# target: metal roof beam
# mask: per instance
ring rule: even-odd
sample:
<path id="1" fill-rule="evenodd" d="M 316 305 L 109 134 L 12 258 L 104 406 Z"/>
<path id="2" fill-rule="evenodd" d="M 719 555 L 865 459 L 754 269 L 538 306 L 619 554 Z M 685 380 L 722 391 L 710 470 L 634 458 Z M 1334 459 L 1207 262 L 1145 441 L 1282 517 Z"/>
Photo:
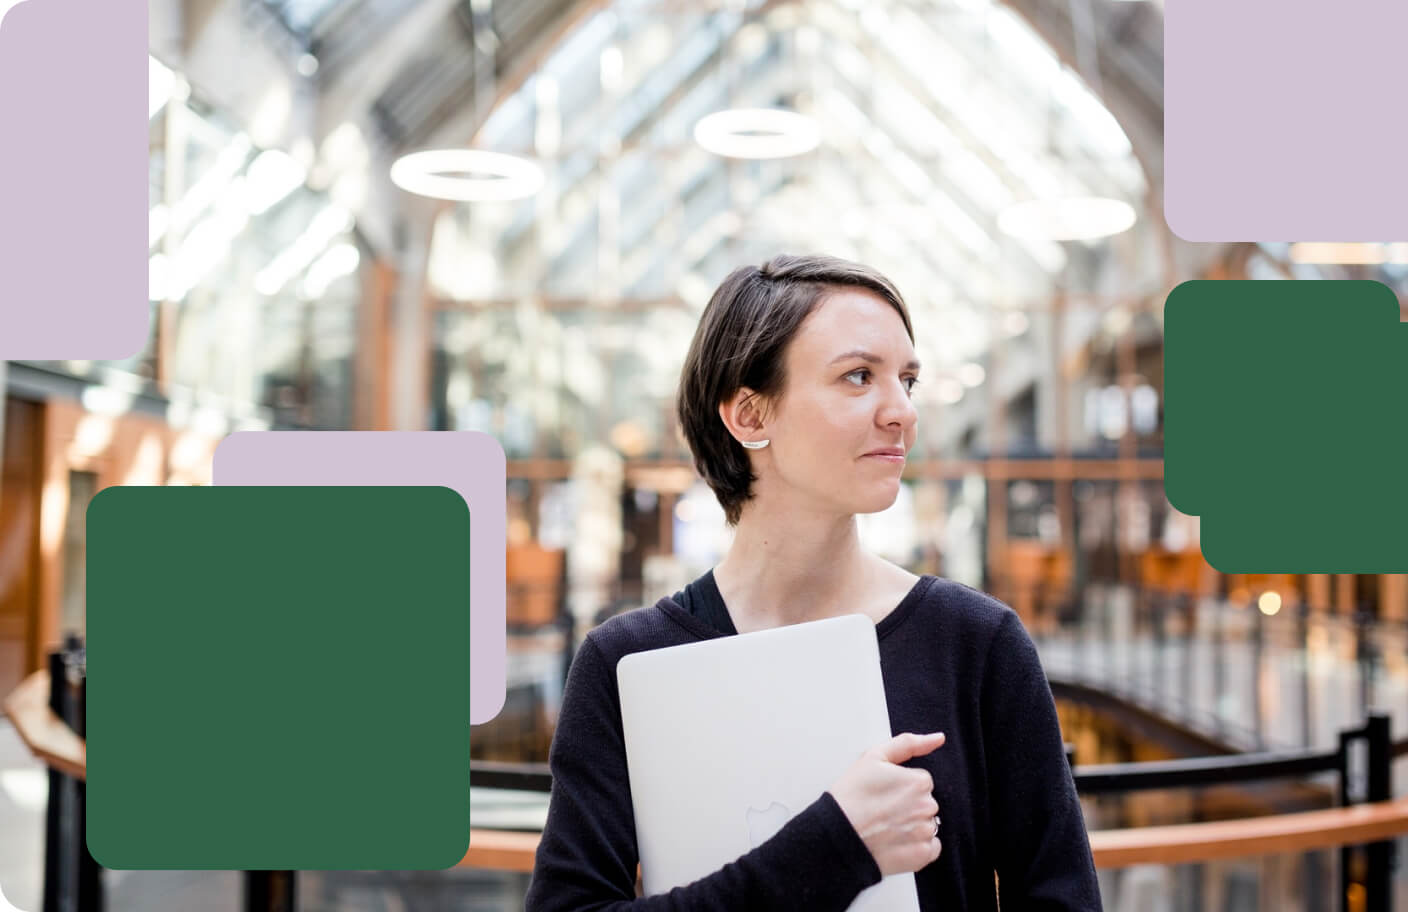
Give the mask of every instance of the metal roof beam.
<path id="1" fill-rule="evenodd" d="M 343 122 L 360 118 L 392 81 L 408 60 L 416 57 L 433 30 L 444 26 L 448 16 L 452 15 L 458 0 L 417 0 L 410 9 L 372 43 L 360 50 L 358 67 L 346 67 L 336 74 L 330 85 L 325 85 L 319 95 L 314 141 L 320 144 L 329 133 Z"/>

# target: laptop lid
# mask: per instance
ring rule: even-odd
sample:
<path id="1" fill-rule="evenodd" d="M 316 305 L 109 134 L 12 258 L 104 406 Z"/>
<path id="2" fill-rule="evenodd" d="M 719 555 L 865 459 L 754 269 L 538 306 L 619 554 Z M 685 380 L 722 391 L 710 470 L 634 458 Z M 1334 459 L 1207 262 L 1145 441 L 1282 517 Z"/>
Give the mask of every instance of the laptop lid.
<path id="1" fill-rule="evenodd" d="M 860 613 L 626 655 L 617 665 L 626 753 L 645 894 L 658 894 L 710 874 L 769 838 L 838 779 L 865 750 L 891 738 L 874 622 Z M 859 894 L 850 912 L 919 912 L 913 874 L 893 874 Z"/>

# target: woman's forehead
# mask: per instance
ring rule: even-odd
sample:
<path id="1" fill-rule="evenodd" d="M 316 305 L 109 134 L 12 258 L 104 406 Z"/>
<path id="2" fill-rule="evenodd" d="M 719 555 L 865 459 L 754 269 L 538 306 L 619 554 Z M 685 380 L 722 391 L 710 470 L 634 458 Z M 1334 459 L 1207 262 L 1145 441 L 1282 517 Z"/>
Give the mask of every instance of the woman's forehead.
<path id="1" fill-rule="evenodd" d="M 823 358 L 829 361 L 845 353 L 856 350 L 865 351 L 882 359 L 910 361 L 914 356 L 914 350 L 900 314 L 884 299 L 870 292 L 850 289 L 836 292 L 824 299 L 802 324 L 794 341 L 796 347 L 810 359 Z"/>

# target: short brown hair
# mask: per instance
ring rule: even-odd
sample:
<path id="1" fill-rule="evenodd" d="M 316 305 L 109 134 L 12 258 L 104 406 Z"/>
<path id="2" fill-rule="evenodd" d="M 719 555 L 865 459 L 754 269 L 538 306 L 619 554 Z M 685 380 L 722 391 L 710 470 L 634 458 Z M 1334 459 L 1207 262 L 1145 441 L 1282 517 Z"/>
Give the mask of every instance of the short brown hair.
<path id="1" fill-rule="evenodd" d="M 717 496 L 730 526 L 738 524 L 745 502 L 751 498 L 754 477 L 746 450 L 728 431 L 718 413 L 719 406 L 746 385 L 765 402 L 773 402 L 786 386 L 784 352 L 805 319 L 821 304 L 829 290 L 856 287 L 876 293 L 898 312 L 912 343 L 914 336 L 906 304 L 892 281 L 868 266 L 836 257 L 777 255 L 759 267 L 743 266 L 730 273 L 714 293 L 704 311 L 684 363 L 676 400 L 677 417 L 698 471 Z"/>

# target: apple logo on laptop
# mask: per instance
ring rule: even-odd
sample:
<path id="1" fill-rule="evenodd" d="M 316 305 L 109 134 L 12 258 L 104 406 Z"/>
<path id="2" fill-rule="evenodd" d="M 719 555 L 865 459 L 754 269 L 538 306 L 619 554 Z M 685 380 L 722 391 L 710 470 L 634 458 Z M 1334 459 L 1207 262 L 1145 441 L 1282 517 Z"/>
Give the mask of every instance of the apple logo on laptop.
<path id="1" fill-rule="evenodd" d="M 787 807 L 777 802 L 773 802 L 763 811 L 750 806 L 747 810 L 746 816 L 751 846 L 756 847 L 770 838 L 783 827 L 792 815 Z"/>

